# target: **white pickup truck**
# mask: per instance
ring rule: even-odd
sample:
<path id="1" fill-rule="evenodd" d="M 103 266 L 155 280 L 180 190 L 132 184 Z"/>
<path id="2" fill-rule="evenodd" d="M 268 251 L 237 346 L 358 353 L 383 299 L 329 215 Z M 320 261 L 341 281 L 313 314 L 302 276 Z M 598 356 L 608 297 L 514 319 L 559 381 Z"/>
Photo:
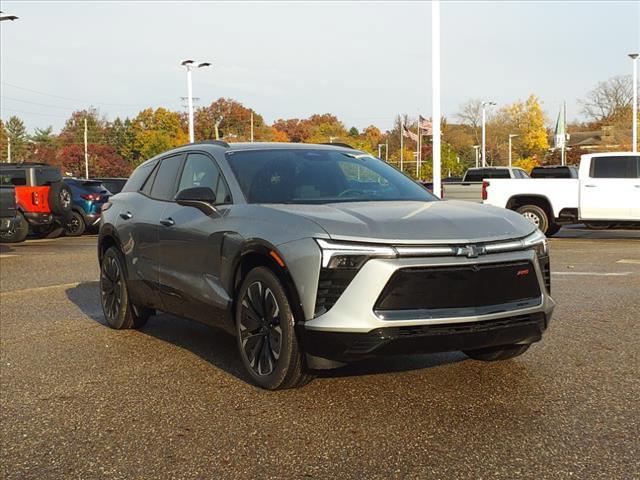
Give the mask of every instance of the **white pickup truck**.
<path id="1" fill-rule="evenodd" d="M 482 191 L 484 203 L 502 207 L 517 211 L 537 225 L 548 236 L 555 234 L 562 224 L 584 223 L 590 228 L 608 228 L 613 226 L 640 225 L 640 153 L 616 152 L 614 153 L 598 153 L 582 155 L 577 178 L 562 178 L 509 180 L 493 179 L 484 182 Z"/>

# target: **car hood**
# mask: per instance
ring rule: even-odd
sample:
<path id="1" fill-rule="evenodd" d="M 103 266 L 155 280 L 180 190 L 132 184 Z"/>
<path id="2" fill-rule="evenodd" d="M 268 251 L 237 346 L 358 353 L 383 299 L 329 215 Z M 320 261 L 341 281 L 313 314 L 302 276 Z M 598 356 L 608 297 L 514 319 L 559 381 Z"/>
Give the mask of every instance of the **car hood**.
<path id="1" fill-rule="evenodd" d="M 270 205 L 270 207 L 303 217 L 314 222 L 323 228 L 332 239 L 339 240 L 402 244 L 403 243 L 416 244 L 485 242 L 523 237 L 535 231 L 535 226 L 516 212 L 492 206 L 460 201 L 436 201 L 430 202 L 408 201 L 396 201 L 394 202 L 356 202 L 321 205 Z"/>

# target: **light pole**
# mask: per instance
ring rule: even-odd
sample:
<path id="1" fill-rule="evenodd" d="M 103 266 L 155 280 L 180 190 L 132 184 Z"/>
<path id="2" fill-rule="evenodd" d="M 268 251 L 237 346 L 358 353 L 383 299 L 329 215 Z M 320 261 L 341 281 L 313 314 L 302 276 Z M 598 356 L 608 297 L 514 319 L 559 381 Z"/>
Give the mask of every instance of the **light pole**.
<path id="1" fill-rule="evenodd" d="M 639 53 L 628 54 L 632 60 L 633 66 L 633 94 L 632 117 L 633 115 L 632 124 L 632 150 L 634 153 L 637 152 L 638 130 L 637 120 L 638 114 L 638 98 L 637 94 L 638 90 L 638 68 L 637 64 Z"/>
<path id="2" fill-rule="evenodd" d="M 475 156 L 475 167 L 478 168 L 479 166 L 479 150 L 481 146 L 479 145 L 474 145 L 473 148 L 474 148 Z"/>
<path id="3" fill-rule="evenodd" d="M 482 105 L 482 166 L 485 167 L 486 165 L 486 106 L 495 106 L 497 102 L 489 101 L 483 101 L 481 105 Z"/>
<path id="4" fill-rule="evenodd" d="M 200 68 L 210 66 L 211 64 L 207 62 L 202 62 L 197 64 L 192 60 L 184 60 L 181 65 L 186 67 L 187 72 L 188 104 L 188 112 L 189 134 L 190 143 L 194 143 L 194 119 L 193 106 L 192 83 L 192 70 L 195 68 Z"/>
<path id="5" fill-rule="evenodd" d="M 519 136 L 518 134 L 509 134 L 509 167 L 513 166 L 512 165 L 512 139 Z"/>
<path id="6" fill-rule="evenodd" d="M 329 139 L 329 143 L 333 143 L 333 141 L 338 139 L 341 137 L 335 136 L 330 136 Z"/>

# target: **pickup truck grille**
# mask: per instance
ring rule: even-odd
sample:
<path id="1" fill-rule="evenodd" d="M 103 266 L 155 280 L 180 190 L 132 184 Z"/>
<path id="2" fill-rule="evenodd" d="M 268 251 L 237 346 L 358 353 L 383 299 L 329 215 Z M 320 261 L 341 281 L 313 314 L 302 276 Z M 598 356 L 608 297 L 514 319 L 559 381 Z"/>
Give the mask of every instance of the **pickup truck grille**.
<path id="1" fill-rule="evenodd" d="M 538 261 L 543 274 L 545 286 L 548 294 L 552 293 L 551 292 L 551 279 L 550 260 L 548 255 L 544 257 L 538 257 Z"/>
<path id="2" fill-rule="evenodd" d="M 518 261 L 502 263 L 480 264 L 434 267 L 416 267 L 400 269 L 394 273 L 376 303 L 374 310 L 378 315 L 386 320 L 400 320 L 414 318 L 440 318 L 482 315 L 520 309 L 538 305 L 542 299 L 536 272 L 531 261 Z"/>

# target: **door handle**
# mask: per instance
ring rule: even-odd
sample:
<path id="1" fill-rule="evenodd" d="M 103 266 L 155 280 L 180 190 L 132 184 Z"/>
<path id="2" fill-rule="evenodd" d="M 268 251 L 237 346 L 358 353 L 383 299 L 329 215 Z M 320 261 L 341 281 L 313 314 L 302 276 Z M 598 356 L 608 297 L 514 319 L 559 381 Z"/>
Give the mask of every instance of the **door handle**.
<path id="1" fill-rule="evenodd" d="M 132 212 L 126 211 L 128 212 L 123 212 L 118 215 L 123 219 L 126 220 L 132 219 L 131 218 L 134 216 L 130 213 Z"/>
<path id="2" fill-rule="evenodd" d="M 172 226 L 176 223 L 175 222 L 171 217 L 168 218 L 160 220 L 160 223 L 165 226 L 168 227 Z"/>

